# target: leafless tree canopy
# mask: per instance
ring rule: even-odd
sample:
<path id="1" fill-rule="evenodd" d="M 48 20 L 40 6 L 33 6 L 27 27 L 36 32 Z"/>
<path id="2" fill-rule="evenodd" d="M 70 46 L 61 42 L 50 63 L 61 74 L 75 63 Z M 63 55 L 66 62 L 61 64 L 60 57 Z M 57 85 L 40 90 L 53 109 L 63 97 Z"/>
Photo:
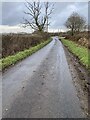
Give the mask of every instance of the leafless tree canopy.
<path id="1" fill-rule="evenodd" d="M 65 26 L 71 30 L 72 34 L 72 36 L 75 32 L 79 32 L 85 28 L 86 22 L 84 18 L 77 13 L 74 12 L 67 20 L 65 24 Z"/>
<path id="2" fill-rule="evenodd" d="M 45 31 L 43 30 L 48 29 L 48 25 L 49 25 L 48 19 L 49 19 L 52 13 L 53 9 L 53 5 L 49 4 L 51 3 L 45 2 L 44 3 L 38 2 L 31 2 L 33 3 L 29 2 L 27 2 L 27 0 L 25 5 L 27 9 L 27 13 L 25 10 L 24 12 L 27 16 L 28 14 L 28 19 L 26 18 L 24 18 L 25 23 L 24 21 L 24 23 L 25 27 L 30 26 L 32 26 L 30 27 L 36 31 Z"/>

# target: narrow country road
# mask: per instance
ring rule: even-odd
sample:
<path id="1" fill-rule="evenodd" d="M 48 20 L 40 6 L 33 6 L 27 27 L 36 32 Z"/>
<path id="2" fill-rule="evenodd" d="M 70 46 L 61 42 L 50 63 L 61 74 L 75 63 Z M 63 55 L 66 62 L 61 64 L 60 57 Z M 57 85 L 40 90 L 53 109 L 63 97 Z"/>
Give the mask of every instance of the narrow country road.
<path id="1" fill-rule="evenodd" d="M 3 118 L 80 118 L 85 117 L 85 116 L 80 107 L 79 99 L 78 99 L 76 91 L 74 86 L 73 86 L 71 74 L 69 70 L 68 64 L 66 58 L 62 44 L 58 39 L 57 37 L 53 37 L 53 38 L 52 42 L 31 56 L 20 62 L 16 65 L 11 68 L 4 73 L 3 74 L 3 78 L 2 82 L 3 86 L 3 93 Z"/>

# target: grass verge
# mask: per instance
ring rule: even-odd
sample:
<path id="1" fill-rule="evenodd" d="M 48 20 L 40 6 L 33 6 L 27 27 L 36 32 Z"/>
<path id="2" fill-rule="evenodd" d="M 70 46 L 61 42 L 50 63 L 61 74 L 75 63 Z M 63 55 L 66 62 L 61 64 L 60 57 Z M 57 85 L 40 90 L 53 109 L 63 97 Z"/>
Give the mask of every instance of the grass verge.
<path id="1" fill-rule="evenodd" d="M 79 58 L 81 64 L 83 64 L 88 70 L 90 66 L 89 58 L 89 54 L 88 49 L 84 47 L 79 45 L 72 41 L 64 39 L 61 39 L 62 43 L 67 47 L 69 51 L 73 53 L 73 54 Z"/>
<path id="2" fill-rule="evenodd" d="M 12 65 L 25 58 L 31 55 L 46 45 L 52 40 L 50 39 L 46 41 L 42 43 L 41 43 L 34 47 L 32 47 L 29 49 L 27 49 L 23 51 L 17 53 L 17 54 L 10 56 L 9 56 L 5 58 L 0 59 L 0 69 L 2 69 L 2 70 L 10 66 L 11 65 Z"/>

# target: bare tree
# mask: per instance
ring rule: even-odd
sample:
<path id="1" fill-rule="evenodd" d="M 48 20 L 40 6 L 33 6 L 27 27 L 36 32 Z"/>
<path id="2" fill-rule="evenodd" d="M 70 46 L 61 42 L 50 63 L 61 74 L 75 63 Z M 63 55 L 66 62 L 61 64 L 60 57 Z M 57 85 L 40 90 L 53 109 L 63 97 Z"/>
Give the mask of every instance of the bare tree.
<path id="1" fill-rule="evenodd" d="M 28 11 L 26 12 L 25 10 L 24 13 L 29 16 L 28 18 L 24 18 L 24 23 L 25 27 L 29 26 L 36 31 L 40 31 L 41 32 L 45 30 L 46 28 L 48 32 L 48 26 L 50 23 L 48 21 L 51 15 L 54 8 L 52 7 L 54 6 L 47 2 L 42 3 L 40 2 L 31 2 L 33 3 L 29 2 L 27 2 L 27 0 L 25 5 Z"/>
<path id="2" fill-rule="evenodd" d="M 86 22 L 84 18 L 77 13 L 75 12 L 73 12 L 67 20 L 65 24 L 65 26 L 71 30 L 72 36 L 75 32 L 79 32 L 85 28 Z"/>

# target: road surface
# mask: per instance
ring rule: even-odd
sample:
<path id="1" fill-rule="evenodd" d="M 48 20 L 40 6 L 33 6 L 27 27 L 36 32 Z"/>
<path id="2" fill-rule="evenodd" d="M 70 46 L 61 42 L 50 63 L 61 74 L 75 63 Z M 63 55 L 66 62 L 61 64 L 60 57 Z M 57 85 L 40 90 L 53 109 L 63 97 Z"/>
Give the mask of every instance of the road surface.
<path id="1" fill-rule="evenodd" d="M 46 46 L 31 56 L 20 62 L 16 65 L 11 68 L 4 73 L 3 72 L 2 90 L 2 94 L 3 100 L 2 104 L 3 110 L 2 109 L 3 114 L 3 118 L 81 118 L 85 117 L 85 116 L 80 107 L 79 99 L 78 99 L 76 91 L 72 81 L 71 73 L 70 73 L 68 65 L 64 51 L 62 44 L 58 39 L 57 37 L 54 37 L 52 41 Z"/>

